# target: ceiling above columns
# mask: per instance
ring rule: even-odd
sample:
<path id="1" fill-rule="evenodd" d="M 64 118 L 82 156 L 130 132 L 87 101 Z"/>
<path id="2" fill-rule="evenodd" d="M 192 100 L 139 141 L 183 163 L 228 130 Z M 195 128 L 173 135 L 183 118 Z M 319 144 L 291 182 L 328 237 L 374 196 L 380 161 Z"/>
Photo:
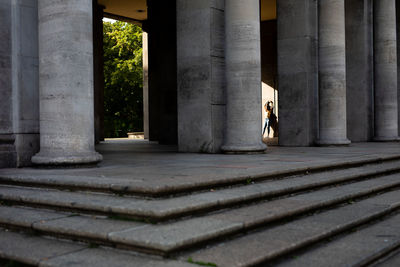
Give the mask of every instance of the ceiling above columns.
<path id="1" fill-rule="evenodd" d="M 120 20 L 125 20 L 129 19 L 139 21 L 143 21 L 147 19 L 147 7 L 146 0 L 98 0 L 99 4 L 105 7 L 104 11 L 106 17 L 110 17 L 116 19 L 120 16 Z"/>
<path id="2" fill-rule="evenodd" d="M 261 21 L 274 20 L 277 18 L 276 5 L 276 1 L 278 0 L 261 0 Z"/>
<path id="3" fill-rule="evenodd" d="M 104 6 L 106 15 L 107 16 L 115 19 L 126 20 L 143 21 L 147 19 L 147 9 L 146 0 L 98 0 L 99 4 Z M 263 21 L 276 19 L 276 0 L 261 0 L 261 20 Z"/>

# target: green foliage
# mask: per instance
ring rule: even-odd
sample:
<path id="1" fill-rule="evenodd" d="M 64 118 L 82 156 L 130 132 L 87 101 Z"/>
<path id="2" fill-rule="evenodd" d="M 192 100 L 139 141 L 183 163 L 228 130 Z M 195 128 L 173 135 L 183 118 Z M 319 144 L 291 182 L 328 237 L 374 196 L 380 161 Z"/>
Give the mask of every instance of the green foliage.
<path id="1" fill-rule="evenodd" d="M 214 263 L 209 262 L 195 261 L 191 258 L 190 257 L 187 261 L 190 263 L 195 264 L 202 266 L 219 267 Z"/>
<path id="2" fill-rule="evenodd" d="M 104 93 L 105 109 L 104 121 L 105 127 L 105 137 L 124 137 L 128 131 L 143 131 L 143 105 L 142 50 L 142 31 L 139 26 L 118 21 L 113 23 L 104 21 L 103 26 L 104 54 L 104 67 L 105 89 Z"/>
<path id="3" fill-rule="evenodd" d="M 94 243 L 89 243 L 88 248 L 97 248 L 100 246 L 98 244 Z"/>

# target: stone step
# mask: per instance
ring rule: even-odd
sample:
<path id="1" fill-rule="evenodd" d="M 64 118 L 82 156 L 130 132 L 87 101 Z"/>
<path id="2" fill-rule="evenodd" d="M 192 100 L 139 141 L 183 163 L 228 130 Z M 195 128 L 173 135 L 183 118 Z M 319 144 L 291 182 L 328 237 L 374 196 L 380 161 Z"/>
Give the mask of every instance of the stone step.
<path id="1" fill-rule="evenodd" d="M 64 173 L 55 174 L 46 170 L 26 169 L 20 171 L 16 173 L 15 170 L 0 170 L 0 184 L 17 185 L 50 188 L 56 188 L 85 191 L 110 192 L 118 194 L 127 194 L 151 196 L 158 197 L 173 194 L 188 194 L 200 190 L 215 189 L 220 187 L 232 185 L 245 184 L 250 181 L 255 182 L 285 177 L 310 173 L 324 177 L 334 171 L 345 176 L 352 173 L 359 172 L 361 176 L 365 167 L 366 176 L 370 170 L 376 168 L 385 172 L 385 166 L 393 171 L 397 171 L 400 166 L 399 161 L 400 155 L 381 155 L 383 156 L 366 157 L 363 159 L 352 159 L 340 160 L 326 164 L 317 163 L 308 165 L 304 164 L 300 166 L 283 168 L 281 170 L 265 171 L 258 172 L 254 171 L 250 174 L 242 173 L 235 175 L 231 174 L 227 176 L 223 174 L 207 175 L 199 177 L 170 177 L 163 179 L 143 179 L 140 177 L 131 177 L 127 178 L 109 177 L 100 173 L 96 176 L 69 175 Z"/>
<path id="2" fill-rule="evenodd" d="M 208 262 L 220 266 L 252 266 L 256 265 L 268 266 L 270 261 L 285 255 L 293 255 L 294 251 L 307 247 L 311 244 L 321 241 L 365 223 L 391 213 L 398 213 L 400 206 L 400 191 L 393 191 L 351 204 L 315 214 L 289 222 L 253 232 L 240 237 L 222 242 L 213 246 L 209 246 L 204 249 L 182 255 L 181 260 L 189 259 L 193 262 Z M 400 243 L 400 231 L 393 233 L 387 233 L 389 229 L 400 230 L 400 215 L 396 216 L 382 223 L 384 227 L 374 225 L 366 229 L 364 234 L 351 234 L 341 242 L 337 241 L 335 246 L 326 246 L 311 252 L 307 252 L 302 256 L 295 256 L 294 259 L 282 262 L 282 266 L 362 266 L 353 263 L 360 262 L 360 257 L 357 262 L 351 257 L 362 251 L 370 255 L 377 251 L 381 251 Z M 387 235 L 387 244 L 382 243 Z M 377 228 L 381 230 L 369 230 Z M 384 228 L 389 226 L 394 228 Z M 276 262 L 271 265 L 275 266 Z"/>
<path id="3" fill-rule="evenodd" d="M 34 188 L 15 186 L 0 185 L 0 200 L 46 207 L 77 211 L 85 211 L 108 215 L 112 214 L 141 220 L 146 219 L 153 221 L 160 221 L 206 211 L 219 209 L 231 206 L 250 202 L 313 189 L 320 187 L 357 180 L 399 171 L 400 162 L 395 161 L 372 165 L 344 170 L 340 170 L 293 177 L 282 179 L 265 181 L 241 186 L 203 192 L 194 194 L 162 199 L 147 199 L 131 196 L 119 196 L 102 193 L 61 191 L 54 189 Z"/>
<path id="4" fill-rule="evenodd" d="M 70 213 L 43 211 L 39 212 L 33 209 L 0 206 L 0 224 L 7 227 L 30 229 L 43 234 L 58 236 L 116 246 L 157 254 L 169 254 L 214 240 L 240 233 L 280 220 L 286 220 L 294 216 L 305 214 L 320 209 L 324 209 L 332 205 L 350 201 L 356 198 L 386 190 L 400 185 L 400 176 L 399 174 L 358 182 L 297 195 L 271 201 L 265 201 L 197 217 L 157 224 L 147 224 L 142 222 L 122 221 L 86 216 L 74 216 Z M 386 195 L 400 195 L 396 192 L 382 195 L 382 197 Z M 18 191 L 9 194 L 17 194 L 22 192 Z M 381 212 L 387 212 L 386 207 Z M 395 204 L 392 208 L 398 208 Z"/>
<path id="5" fill-rule="evenodd" d="M 299 254 L 290 259 L 282 261 L 280 264 L 274 264 L 274 266 L 286 266 L 284 267 L 296 266 L 367 266 L 393 250 L 400 247 L 400 212 L 396 214 L 372 225 L 358 229 L 353 233 L 349 233 L 345 235 L 312 249 L 306 253 Z M 400 262 L 395 257 L 391 263 Z M 400 265 L 388 265 L 393 267 Z"/>
<path id="6" fill-rule="evenodd" d="M 145 256 L 138 256 L 101 248 L 94 249 L 89 247 L 97 247 L 92 242 L 87 245 L 49 239 L 28 234 L 20 234 L 4 230 L 0 231 L 0 258 L 5 258 L 29 264 L 44 266 L 62 266 L 70 264 L 72 259 L 79 260 L 81 265 L 83 261 L 85 266 L 91 266 L 100 258 L 99 266 L 107 266 L 114 261 L 118 264 L 124 264 L 128 261 L 145 265 L 117 265 L 118 266 L 187 266 L 186 262 L 193 262 L 212 263 L 218 266 L 247 266 L 252 264 L 256 261 L 292 251 L 300 247 L 330 236 L 389 213 L 399 208 L 400 204 L 400 192 L 390 192 L 382 195 L 307 217 L 260 232 L 254 233 L 242 238 L 233 246 L 231 241 L 225 242 L 215 248 L 210 248 L 180 257 L 181 262 L 153 260 Z M 34 210 L 17 208 L 8 214 L 14 214 L 15 218 L 24 218 L 22 224 L 32 226 L 46 217 L 48 221 L 55 220 L 54 224 L 59 223 L 58 219 L 68 218 L 68 213 L 43 212 L 36 212 L 35 220 L 29 221 L 30 216 L 34 214 Z M 101 231 L 119 228 L 116 226 L 94 223 L 91 228 Z M 89 229 L 90 223 L 78 223 L 70 220 L 70 224 L 79 225 L 82 231 L 82 225 L 87 224 L 85 228 Z M 213 258 L 208 255 L 211 250 L 215 254 Z M 69 256 L 57 256 L 65 254 Z M 246 259 L 252 261 L 246 263 Z M 193 230 L 197 226 L 193 225 Z M 243 247 L 248 248 L 243 251 Z"/>
<path id="7" fill-rule="evenodd" d="M 98 267 L 121 266 L 144 267 L 193 267 L 193 265 L 186 262 L 181 262 L 174 260 L 170 260 L 152 257 L 140 254 L 135 254 L 108 248 L 99 247 L 89 244 L 57 240 L 23 233 L 12 232 L 6 229 L 0 228 L 0 258 L 11 260 L 20 263 L 43 267 L 84 266 L 94 266 Z"/>
<path id="8" fill-rule="evenodd" d="M 394 252 L 391 253 L 387 256 L 379 260 L 370 266 L 377 267 L 389 267 L 400 266 L 400 248 Z"/>

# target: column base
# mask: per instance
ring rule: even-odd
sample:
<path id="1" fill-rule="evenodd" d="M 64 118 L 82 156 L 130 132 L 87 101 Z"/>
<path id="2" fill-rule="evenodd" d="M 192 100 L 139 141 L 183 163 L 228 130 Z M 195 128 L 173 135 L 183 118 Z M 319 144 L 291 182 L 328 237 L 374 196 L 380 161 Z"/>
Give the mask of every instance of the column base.
<path id="1" fill-rule="evenodd" d="M 17 166 L 17 152 L 15 148 L 15 135 L 11 134 L 0 134 L 0 168 L 16 168 Z"/>
<path id="2" fill-rule="evenodd" d="M 102 160 L 102 155 L 96 152 L 78 153 L 71 154 L 61 153 L 60 154 L 56 153 L 39 152 L 39 153 L 32 157 L 32 163 L 36 165 L 51 166 L 57 167 L 58 166 L 88 165 L 96 164 Z"/>
<path id="3" fill-rule="evenodd" d="M 351 141 L 347 139 L 342 139 L 338 140 L 317 140 L 316 143 L 317 146 L 346 146 L 350 145 Z"/>
<path id="4" fill-rule="evenodd" d="M 253 146 L 249 146 L 231 145 L 225 145 L 221 147 L 222 152 L 226 154 L 261 154 L 266 152 L 267 146 L 263 143 L 258 145 Z"/>
<path id="5" fill-rule="evenodd" d="M 392 137 L 375 137 L 374 136 L 373 141 L 378 142 L 395 142 L 400 141 L 400 137 L 396 136 Z"/>

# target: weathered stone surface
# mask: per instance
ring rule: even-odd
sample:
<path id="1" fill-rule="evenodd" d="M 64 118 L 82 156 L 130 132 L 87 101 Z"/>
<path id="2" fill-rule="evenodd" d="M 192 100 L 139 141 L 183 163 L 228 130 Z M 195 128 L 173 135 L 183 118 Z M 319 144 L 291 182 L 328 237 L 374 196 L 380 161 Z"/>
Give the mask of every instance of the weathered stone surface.
<path id="1" fill-rule="evenodd" d="M 391 256 L 391 257 L 384 261 L 377 264 L 376 266 L 383 267 L 387 267 L 400 266 L 400 253 L 398 253 L 396 254 Z"/>
<path id="2" fill-rule="evenodd" d="M 99 212 L 123 214 L 141 217 L 146 216 L 150 216 L 156 218 L 171 217 L 206 209 L 215 208 L 251 200 L 268 197 L 280 194 L 284 194 L 313 187 L 347 181 L 369 175 L 375 175 L 381 172 L 388 172 L 400 169 L 398 161 L 380 164 L 335 171 L 336 172 L 325 172 L 290 178 L 280 180 L 270 181 L 225 189 L 199 193 L 190 195 L 166 199 L 162 199 L 146 200 L 137 198 L 73 192 L 59 192 L 55 190 L 45 190 L 27 189 L 15 187 L 8 187 L 11 191 L 5 194 L 11 195 L 11 192 L 18 192 L 18 194 L 13 194 L 12 199 L 17 201 L 21 199 L 25 201 L 32 201 L 36 203 L 57 206 L 98 211 Z M 0 191 L 5 192 L 7 187 L 2 187 Z M 40 196 L 34 195 L 40 192 Z M 14 182 L 20 179 L 13 179 Z"/>
<path id="3" fill-rule="evenodd" d="M 0 37 L 1 41 L 0 58 L 0 95 L 2 99 L 2 103 L 0 106 L 0 134 L 12 134 L 15 139 L 8 147 L 4 144 L 4 140 L 0 140 L 0 167 L 22 167 L 31 165 L 31 156 L 39 151 L 39 88 L 38 81 L 39 77 L 38 72 L 38 37 L 37 26 L 38 20 L 37 1 L 33 0 L 26 0 L 24 1 L 0 1 L 0 7 L 1 18 Z M 11 116 L 9 122 L 4 120 L 7 116 Z"/>
<path id="4" fill-rule="evenodd" d="M 0 7 L 0 16 L 1 18 L 0 29 L 0 94 L 2 99 L 0 116 L 0 134 L 8 134 L 12 133 L 12 88 L 12 67 L 11 63 L 12 59 L 11 55 L 12 41 L 12 19 L 11 12 L 12 8 L 11 3 L 6 1 L 2 1 Z"/>
<path id="5" fill-rule="evenodd" d="M 373 136 L 373 31 L 371 30 L 373 26 L 373 16 L 372 1 L 345 0 L 346 24 L 346 84 L 347 134 L 349 139 L 353 142 L 363 142 L 371 140 Z"/>
<path id="6" fill-rule="evenodd" d="M 215 153 L 220 151 L 220 147 L 223 141 L 223 129 L 225 119 L 223 110 L 215 109 L 215 103 L 225 109 L 224 88 L 224 25 L 223 3 L 215 1 L 192 0 L 189 6 L 187 0 L 177 1 L 177 25 L 178 87 L 178 112 L 179 116 L 178 133 L 178 143 L 179 151 L 188 152 L 200 152 Z"/>
<path id="7" fill-rule="evenodd" d="M 374 136 L 375 140 L 380 141 L 397 140 L 399 135 L 398 128 L 398 99 L 397 76 L 397 48 L 396 25 L 396 0 L 382 0 L 373 2 L 374 18 L 374 90 L 375 96 L 374 100 L 375 108 L 375 126 L 374 128 L 375 132 Z"/>
<path id="8" fill-rule="evenodd" d="M 278 61 L 279 105 L 279 144 L 285 146 L 307 146 L 312 145 L 317 137 L 317 120 L 318 108 L 317 103 L 318 87 L 317 58 L 318 50 L 317 41 L 318 39 L 316 27 L 318 23 L 317 1 L 309 0 L 281 0 L 277 2 L 277 28 Z"/>
<path id="9" fill-rule="evenodd" d="M 12 201 L 32 203 L 33 204 L 38 204 L 58 208 L 56 207 L 79 210 L 88 210 L 108 214 L 115 214 L 137 216 L 142 217 L 147 216 L 156 218 L 160 216 L 168 214 L 168 207 L 159 207 L 160 203 L 148 206 L 146 200 L 127 197 L 109 196 L 109 195 L 85 193 L 78 193 L 53 190 L 35 189 L 29 189 L 9 186 L 9 187 L 2 186 L 0 189 L 1 199 Z M 153 207 L 149 209 L 148 207 Z"/>
<path id="10" fill-rule="evenodd" d="M 86 245 L 73 243 L 65 241 L 61 241 L 12 232 L 0 228 L 0 257 L 2 258 L 33 265 L 50 267 L 57 266 L 121 266 L 144 267 L 184 267 L 193 265 L 183 262 L 159 259 L 143 255 L 137 255 L 129 253 L 110 249 L 100 248 L 90 249 Z"/>
<path id="11" fill-rule="evenodd" d="M 109 233 L 129 229 L 133 229 L 140 228 L 144 225 L 143 223 L 123 221 L 99 218 L 94 217 L 78 216 L 70 217 L 52 220 L 43 220 L 36 222 L 32 225 L 33 229 L 45 232 L 49 232 L 56 235 L 60 234 L 79 237 L 85 239 L 95 239 L 100 240 L 107 241 Z"/>
<path id="12" fill-rule="evenodd" d="M 321 145 L 347 145 L 351 142 L 347 138 L 346 98 L 346 60 L 345 37 L 345 2 L 341 0 L 332 0 L 328 1 L 322 1 L 318 2 L 318 14 L 319 22 L 318 27 L 319 39 L 318 43 L 319 47 L 318 52 L 319 90 L 319 138 L 317 143 Z"/>
<path id="13" fill-rule="evenodd" d="M 14 207 L 0 206 L 0 224 L 4 225 L 8 225 L 22 227 L 31 228 L 34 223 L 41 221 L 52 220 L 69 216 L 71 214 L 65 213 L 48 211 L 44 210 L 40 210 L 28 208 Z"/>
<path id="14" fill-rule="evenodd" d="M 277 176 L 286 176 L 296 172 L 312 172 L 317 169 L 340 168 L 354 164 L 364 164 L 399 158 L 400 143 L 360 143 L 354 144 L 350 147 L 327 147 L 323 148 L 313 147 L 270 147 L 268 154 L 256 155 L 215 155 L 174 153 L 176 147 L 164 146 L 158 146 L 154 143 L 125 141 L 118 140 L 99 145 L 98 149 L 108 159 L 98 168 L 66 169 L 0 169 L 0 177 L 33 177 L 40 180 L 44 177 L 59 184 L 63 184 L 64 179 L 67 184 L 76 184 L 77 188 L 81 184 L 85 187 L 111 188 L 112 190 L 146 194 L 162 194 L 195 190 L 198 186 L 210 188 L 221 183 L 243 183 L 248 179 L 273 178 Z M 124 151 L 124 153 L 115 153 L 118 151 Z"/>
<path id="15" fill-rule="evenodd" d="M 15 138 L 13 134 L 13 103 L 12 64 L 12 6 L 10 1 L 1 1 L 0 4 L 0 96 L 1 100 L 0 109 L 0 168 L 13 167 L 17 166 L 17 155 L 14 144 Z"/>
<path id="16" fill-rule="evenodd" d="M 171 260 L 165 260 L 132 254 L 111 250 L 109 249 L 98 248 L 94 249 L 87 249 L 51 259 L 46 261 L 42 261 L 39 266 L 44 267 L 81 266 L 92 266 L 103 267 L 116 266 L 139 267 L 193 267 L 193 265 L 188 263 Z"/>
<path id="17" fill-rule="evenodd" d="M 372 193 L 379 188 L 381 190 L 385 188 L 390 188 L 400 184 L 399 177 L 398 175 L 388 176 L 388 177 L 365 181 L 318 191 L 277 200 L 264 202 L 252 205 L 213 215 L 214 218 L 223 219 L 234 222 L 243 222 L 245 227 L 252 227 L 287 217 L 295 215 L 328 205 L 342 202 L 350 199 Z"/>
<path id="18" fill-rule="evenodd" d="M 280 265 L 284 266 L 352 266 L 365 264 L 389 250 L 389 249 L 394 248 L 400 243 L 400 216 L 396 215 L 385 220 L 369 226 L 358 231 L 322 245 L 302 255 L 297 255 L 295 259 L 289 259 Z"/>
<path id="19" fill-rule="evenodd" d="M 238 223 L 228 222 L 223 220 L 215 219 L 211 217 L 207 217 L 203 218 L 197 218 L 186 220 L 164 225 L 149 225 L 145 227 L 141 227 L 136 229 L 110 233 L 109 238 L 114 242 L 142 247 L 144 247 L 158 251 L 168 252 L 196 244 L 196 243 L 210 239 L 235 231 L 242 228 L 242 224 Z"/>
<path id="20" fill-rule="evenodd" d="M 103 191 L 112 190 L 111 187 L 116 187 L 120 184 L 124 184 L 129 185 L 128 180 L 111 179 L 103 177 L 89 177 L 91 176 L 82 177 L 69 175 L 55 174 L 37 174 L 25 173 L 27 174 L 13 175 L 0 175 L 0 180 L 4 183 L 39 184 L 45 185 L 49 187 L 59 186 L 75 188 L 88 188 L 94 191 Z M 135 183 L 132 180 L 131 183 Z"/>
<path id="21" fill-rule="evenodd" d="M 171 155 L 181 160 L 170 160 L 170 156 L 164 158 L 164 152 L 157 156 L 158 162 L 152 171 L 163 174 L 159 181 L 175 181 L 173 176 L 178 177 L 177 184 L 181 186 L 184 180 L 192 181 L 191 170 L 194 177 L 207 179 L 211 182 L 212 170 L 223 169 L 216 173 L 218 184 L 235 171 L 256 173 L 272 166 L 272 171 L 279 172 L 286 162 L 292 170 L 302 165 L 318 167 L 329 166 L 340 166 L 345 167 L 347 163 L 370 162 L 376 163 L 353 168 L 313 173 L 233 187 L 200 192 L 168 198 L 153 199 L 88 192 L 75 192 L 29 188 L 17 186 L 0 186 L 0 194 L 3 199 L 28 201 L 32 204 L 50 205 L 78 210 L 83 214 L 93 209 L 98 212 L 125 215 L 141 214 L 145 216 L 171 216 L 187 214 L 200 209 L 208 209 L 212 210 L 221 205 L 226 205 L 282 193 L 290 194 L 281 199 L 248 203 L 244 206 L 213 212 L 200 216 L 155 224 L 130 222 L 97 216 L 79 216 L 67 217 L 74 213 L 55 212 L 39 209 L 37 214 L 31 212 L 34 208 L 8 207 L 0 208 L 0 221 L 8 226 L 31 227 L 38 232 L 51 236 L 62 236 L 69 239 L 74 239 L 160 254 L 174 252 L 214 240 L 221 239 L 252 229 L 278 225 L 279 220 L 286 220 L 294 215 L 309 215 L 317 209 L 323 211 L 333 204 L 352 203 L 353 199 L 383 190 L 387 191 L 400 185 L 399 174 L 385 175 L 328 188 L 324 188 L 291 196 L 290 192 L 314 186 L 340 182 L 365 176 L 388 172 L 397 172 L 400 165 L 397 160 L 376 164 L 379 159 L 395 159 L 397 154 L 398 144 L 382 144 L 382 150 L 378 149 L 372 152 L 373 146 L 367 149 L 373 153 L 363 156 L 366 150 L 362 145 L 358 144 L 353 147 L 324 149 L 324 154 L 319 154 L 320 149 L 309 150 L 304 148 L 286 149 L 285 162 L 281 160 L 282 154 L 258 155 L 247 157 L 242 156 L 200 155 Z M 398 208 L 400 204 L 398 191 L 392 191 L 369 199 L 345 207 L 338 208 L 340 212 L 320 219 L 320 213 L 315 214 L 302 224 L 302 219 L 297 220 L 281 234 L 275 233 L 270 235 L 273 240 L 270 249 L 265 250 L 267 244 L 261 245 L 267 239 L 255 237 L 239 248 L 255 246 L 254 251 L 264 251 L 260 255 L 252 254 L 251 261 L 261 261 L 268 257 L 296 248 L 306 243 L 342 230 L 347 227 Z M 137 176 L 144 168 L 155 161 L 146 162 L 151 157 L 145 156 L 127 168 L 117 171 L 109 165 L 96 169 L 64 170 L 50 170 L 56 174 L 61 173 L 72 183 L 79 184 L 79 178 L 92 177 L 86 185 L 95 184 L 97 179 L 101 180 L 99 187 L 107 187 L 106 181 L 116 181 L 122 191 L 124 182 L 129 182 L 128 169 L 132 170 L 132 184 L 140 183 L 151 177 L 150 171 L 146 173 L 146 179 Z M 31 182 L 36 180 L 35 175 L 45 175 L 36 181 L 40 185 L 40 179 L 56 184 L 61 177 L 51 178 L 49 170 L 26 169 L 17 171 L 16 181 L 29 177 Z M 233 250 L 224 254 L 234 259 L 237 253 Z M 10 170 L 3 170 L 2 174 L 11 175 Z M 226 240 L 220 246 L 224 246 L 231 241 Z M 65 260 L 72 262 L 73 256 Z M 125 155 L 124 162 L 130 161 Z M 184 172 L 177 169 L 185 167 Z M 257 169 L 258 164 L 264 167 Z"/>
<path id="22" fill-rule="evenodd" d="M 297 178 L 300 182 L 288 180 L 279 180 L 230 189 L 220 190 L 167 199 L 162 199 L 148 200 L 131 197 L 124 197 L 101 194 L 85 193 L 40 189 L 31 189 L 9 186 L 1 186 L 0 191 L 2 199 L 12 201 L 25 202 L 50 206 L 80 210 L 88 210 L 108 214 L 116 214 L 137 217 L 148 217 L 156 219 L 170 218 L 175 216 L 179 216 L 201 210 L 214 208 L 237 203 L 247 200 L 276 195 L 307 188 L 308 185 L 323 185 L 325 181 L 318 181 L 319 174 L 313 179 L 307 180 L 307 176 L 304 178 Z M 341 186 L 342 190 L 330 189 L 318 191 L 308 194 L 304 194 L 290 198 L 295 200 L 316 201 L 339 201 L 343 199 L 374 192 L 399 184 L 398 175 L 392 175 L 384 177 L 355 183 L 344 186 Z M 360 177 L 358 172 L 354 174 L 349 173 L 347 174 L 354 178 Z M 342 181 L 348 179 L 338 176 L 336 181 Z M 334 180 L 327 180 L 333 182 Z"/>
<path id="23" fill-rule="evenodd" d="M 40 220 L 33 224 L 33 229 L 57 235 L 58 234 L 98 240 L 102 242 L 112 242 L 118 244 L 124 244 L 134 247 L 139 247 L 154 251 L 169 252 L 207 240 L 233 233 L 270 222 L 285 218 L 336 203 L 341 202 L 386 188 L 400 184 L 397 174 L 387 177 L 364 181 L 286 198 L 273 201 L 268 201 L 188 220 L 155 225 L 145 225 L 141 223 L 116 221 L 89 217 L 71 217 L 47 220 L 43 215 L 36 217 L 27 213 L 27 217 L 32 223 L 34 218 Z M 371 205 L 380 206 L 388 202 L 393 203 L 393 197 L 389 195 L 384 195 L 375 203 L 365 201 Z M 16 221 L 15 225 L 24 225 L 25 220 L 19 220 L 8 211 L 3 220 L 8 221 Z M 103 208 L 113 210 L 122 210 L 118 203 L 109 203 Z M 151 208 L 149 206 L 147 213 L 155 212 L 160 207 L 156 205 Z M 41 203 L 45 203 L 55 196 L 51 195 L 44 198 Z M 70 203 L 71 207 L 78 207 L 84 204 Z M 25 198 L 23 191 L 17 191 L 21 198 Z M 70 194 L 69 199 L 80 200 L 75 196 Z M 1 191 L 2 197 L 6 197 L 7 192 Z M 133 211 L 126 209 L 124 214 L 128 214 Z M 190 205 L 185 208 L 190 211 Z M 40 195 L 45 195 L 40 190 Z M 175 205 L 180 205 L 178 200 Z M 12 207 L 7 209 L 11 211 Z"/>
<path id="24" fill-rule="evenodd" d="M 0 229 L 0 258 L 10 259 L 27 264 L 38 265 L 43 260 L 66 254 L 84 249 L 85 245 L 70 243 L 72 242 L 62 242 L 50 239 L 46 239 L 25 234 L 21 234 L 8 231 L 9 230 Z"/>
<path id="25" fill-rule="evenodd" d="M 92 9 L 92 0 L 62 2 L 51 0 L 38 1 L 39 26 L 40 114 L 40 152 L 31 158 L 33 163 L 41 165 L 71 165 L 97 163 L 102 160 L 102 156 L 94 151 L 94 137 L 93 62 L 93 48 Z"/>
<path id="26" fill-rule="evenodd" d="M 262 152 L 266 150 L 266 146 L 262 141 L 260 130 L 261 113 L 259 107 L 261 100 L 261 65 L 260 42 L 260 2 L 256 0 L 249 0 L 246 2 L 239 0 L 225 0 L 225 64 L 226 86 L 226 124 L 224 144 L 221 148 L 225 153 L 235 153 Z"/>
<path id="27" fill-rule="evenodd" d="M 303 194 L 293 197 L 293 199 L 305 200 L 312 201 L 317 201 L 322 204 L 324 203 L 328 203 L 333 200 L 333 201 L 337 201 L 340 199 L 352 198 L 380 191 L 385 189 L 389 189 L 396 186 L 400 183 L 400 174 L 388 175 L 390 176 L 379 177 L 374 179 L 353 183 L 324 190 L 320 190 L 309 194 Z"/>
<path id="28" fill-rule="evenodd" d="M 31 157 L 39 151 L 39 133 L 29 134 L 31 133 L 25 133 L 23 134 L 16 134 L 15 146 L 17 153 L 17 165 L 18 167 L 22 167 L 31 166 L 32 165 L 31 158 Z"/>
<path id="29" fill-rule="evenodd" d="M 181 258 L 191 257 L 196 261 L 217 263 L 218 266 L 248 266 L 263 262 L 274 257 L 290 252 L 302 246 L 330 236 L 336 233 L 347 229 L 355 225 L 390 212 L 400 206 L 400 197 L 397 191 L 383 195 L 371 198 L 369 203 L 362 201 L 349 205 L 313 215 L 284 224 L 249 234 L 245 236 L 225 242 L 217 246 L 213 246 L 185 256 Z M 375 200 L 379 202 L 382 197 L 390 198 L 396 207 L 387 205 L 377 205 L 371 203 Z M 319 265 L 308 265 L 311 266 L 323 266 L 322 261 Z M 330 251 L 335 254 L 335 249 Z M 308 266 L 306 264 L 298 266 Z"/>

